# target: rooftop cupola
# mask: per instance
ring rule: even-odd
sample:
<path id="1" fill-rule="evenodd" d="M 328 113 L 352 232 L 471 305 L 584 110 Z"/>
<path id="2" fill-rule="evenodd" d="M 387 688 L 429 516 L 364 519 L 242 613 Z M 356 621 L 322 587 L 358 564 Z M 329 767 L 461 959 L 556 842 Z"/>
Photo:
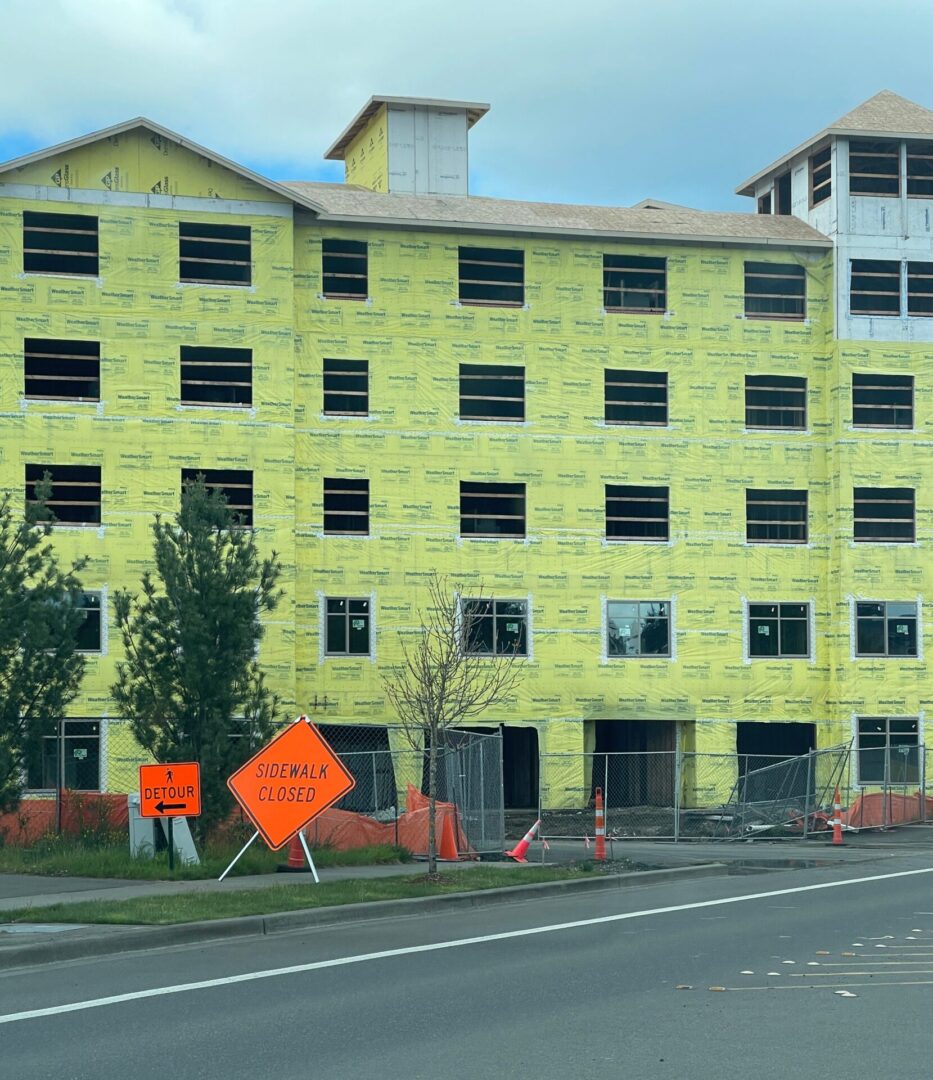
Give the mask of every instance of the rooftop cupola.
<path id="1" fill-rule="evenodd" d="M 382 193 L 468 195 L 468 134 L 470 129 L 490 108 L 486 103 L 407 97 L 373 96 L 326 151 L 325 159 L 345 161 L 345 182 Z"/>

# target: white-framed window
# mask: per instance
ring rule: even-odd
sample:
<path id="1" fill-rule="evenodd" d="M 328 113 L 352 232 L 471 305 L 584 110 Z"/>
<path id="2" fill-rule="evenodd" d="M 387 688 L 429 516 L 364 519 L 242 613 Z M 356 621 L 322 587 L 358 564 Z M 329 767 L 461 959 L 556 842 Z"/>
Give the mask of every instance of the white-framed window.
<path id="1" fill-rule="evenodd" d="M 857 718 L 857 747 L 859 783 L 863 785 L 880 784 L 912 786 L 919 782 L 920 772 L 920 726 L 918 717 L 861 716 Z"/>
<path id="2" fill-rule="evenodd" d="M 325 619 L 325 653 L 329 656 L 367 656 L 371 655 L 372 603 L 371 598 L 327 597 L 325 601 L 326 608 Z"/>
<path id="3" fill-rule="evenodd" d="M 894 657 L 917 658 L 920 652 L 919 612 L 915 601 L 888 601 L 858 600 L 855 604 L 855 656 L 860 657 Z"/>
<path id="4" fill-rule="evenodd" d="M 812 646 L 810 638 L 811 606 L 809 602 L 785 602 L 771 603 L 749 602 L 747 606 L 748 632 L 748 654 L 750 658 L 793 659 L 810 659 Z"/>
<path id="5" fill-rule="evenodd" d="M 460 604 L 464 652 L 487 656 L 515 655 L 524 657 L 529 655 L 529 634 L 528 601 L 524 599 L 500 599 L 488 598 L 474 599 L 461 597 Z"/>
<path id="6" fill-rule="evenodd" d="M 667 658 L 671 657 L 672 625 L 672 606 L 669 600 L 607 600 L 606 605 L 606 655 L 608 659 L 628 658 L 632 657 Z"/>

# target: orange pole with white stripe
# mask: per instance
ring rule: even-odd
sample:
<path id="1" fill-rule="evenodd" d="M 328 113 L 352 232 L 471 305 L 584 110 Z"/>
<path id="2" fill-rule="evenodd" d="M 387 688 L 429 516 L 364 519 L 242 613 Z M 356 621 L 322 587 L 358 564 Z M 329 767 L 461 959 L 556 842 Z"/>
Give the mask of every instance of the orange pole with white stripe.
<path id="1" fill-rule="evenodd" d="M 599 861 L 606 861 L 606 838 L 604 807 L 602 789 L 597 787 L 595 793 L 595 841 L 594 860 Z"/>

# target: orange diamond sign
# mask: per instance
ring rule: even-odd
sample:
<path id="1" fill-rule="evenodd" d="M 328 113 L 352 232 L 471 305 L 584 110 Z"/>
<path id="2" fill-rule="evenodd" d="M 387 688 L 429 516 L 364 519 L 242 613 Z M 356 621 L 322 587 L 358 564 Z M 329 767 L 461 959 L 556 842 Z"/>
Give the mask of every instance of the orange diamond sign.
<path id="1" fill-rule="evenodd" d="M 228 787 L 269 847 L 274 850 L 281 848 L 300 830 L 354 787 L 355 781 L 315 726 L 305 717 L 301 717 L 262 749 L 227 780 Z"/>

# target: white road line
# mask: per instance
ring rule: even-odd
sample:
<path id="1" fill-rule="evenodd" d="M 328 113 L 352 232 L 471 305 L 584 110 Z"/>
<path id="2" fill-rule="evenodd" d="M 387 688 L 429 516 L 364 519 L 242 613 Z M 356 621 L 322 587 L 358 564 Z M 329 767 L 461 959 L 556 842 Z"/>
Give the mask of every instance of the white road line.
<path id="1" fill-rule="evenodd" d="M 631 920 L 644 917 L 689 911 L 776 897 L 933 873 L 933 867 L 929 867 L 762 892 L 661 907 L 441 942 L 405 947 L 223 977 L 150 989 L 9 1014 L 0 1015 L 0 1025 L 199 990 L 210 989 L 396 957 L 443 950 Z"/>

